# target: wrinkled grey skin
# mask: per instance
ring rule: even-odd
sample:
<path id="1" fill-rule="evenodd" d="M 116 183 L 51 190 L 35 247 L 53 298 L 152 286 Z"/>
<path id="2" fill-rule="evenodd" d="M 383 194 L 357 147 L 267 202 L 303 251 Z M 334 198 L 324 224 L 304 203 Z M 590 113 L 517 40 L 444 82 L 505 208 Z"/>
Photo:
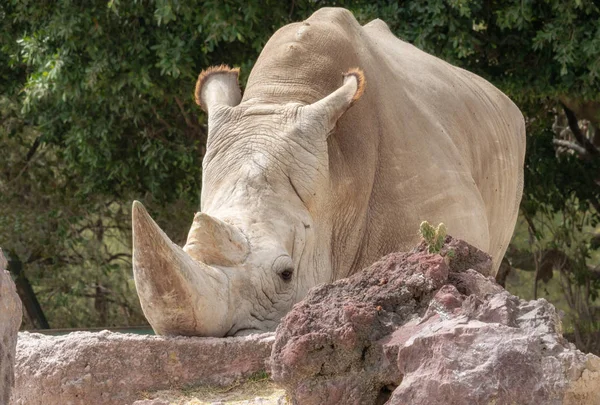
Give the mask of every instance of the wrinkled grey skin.
<path id="1" fill-rule="evenodd" d="M 215 112 L 210 122 L 211 130 L 203 165 L 202 211 L 238 227 L 249 241 L 250 254 L 241 266 L 244 274 L 258 273 L 258 281 L 249 277 L 243 280 L 238 290 L 243 299 L 236 307 L 238 312 L 250 315 L 236 321 L 236 328 L 273 329 L 281 317 L 290 309 L 291 305 L 303 297 L 309 288 L 320 282 L 329 281 L 327 275 L 314 272 L 320 266 L 316 258 L 314 229 L 316 224 L 304 203 L 327 186 L 327 128 L 307 115 L 314 114 L 296 103 L 283 106 L 259 105 Z M 292 274 L 296 269 L 303 269 L 301 276 Z M 250 136 L 239 136 L 247 132 Z M 357 88 L 351 82 L 350 87 Z"/>
<path id="2" fill-rule="evenodd" d="M 239 104 L 239 91 L 236 72 L 225 70 L 211 73 L 203 85 L 201 98 L 209 113 L 209 135 L 203 165 L 202 214 L 197 214 L 185 247 L 181 251 L 158 229 L 139 202 L 134 203 L 134 273 L 144 312 L 157 333 L 211 336 L 236 335 L 273 330 L 294 303 L 300 300 L 313 285 L 331 280 L 331 274 L 316 269 L 330 268 L 328 244 L 319 245 L 316 233 L 318 225 L 309 210 L 310 205 L 320 205 L 318 195 L 326 195 L 328 184 L 327 138 L 337 120 L 351 104 L 358 91 L 358 74 L 347 75 L 343 86 L 331 95 L 312 105 L 293 103 L 283 105 L 259 103 Z M 160 234 L 146 249 L 142 248 L 149 234 Z M 155 285 L 168 282 L 170 286 L 162 291 Z M 157 268 L 164 279 L 157 280 Z M 171 280 L 166 280 L 165 274 L 171 274 Z"/>
<path id="3" fill-rule="evenodd" d="M 524 122 L 520 111 L 505 95 L 481 78 L 450 65 L 395 38 L 379 19 L 361 27 L 346 9 L 321 9 L 304 23 L 291 24 L 278 31 L 266 45 L 251 74 L 242 99 L 237 70 L 224 67 L 212 68 L 199 75 L 195 99 L 208 114 L 207 150 L 203 162 L 201 212 L 196 214 L 184 249 L 173 244 L 137 201 L 133 206 L 133 260 L 136 285 L 145 316 L 158 334 L 213 336 L 237 335 L 273 330 L 283 316 L 317 284 L 343 278 L 367 266 L 387 253 L 412 248 L 418 241 L 419 222 L 446 223 L 449 233 L 491 254 L 495 273 L 512 235 L 522 191 L 524 148 Z"/>

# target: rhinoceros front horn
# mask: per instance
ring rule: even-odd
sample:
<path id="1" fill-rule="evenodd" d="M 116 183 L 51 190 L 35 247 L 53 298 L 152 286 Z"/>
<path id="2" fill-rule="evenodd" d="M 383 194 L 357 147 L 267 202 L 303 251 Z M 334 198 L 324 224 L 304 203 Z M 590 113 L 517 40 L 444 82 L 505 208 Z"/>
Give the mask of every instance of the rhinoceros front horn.
<path id="1" fill-rule="evenodd" d="M 206 264 L 195 260 L 181 248 L 172 242 L 153 220 L 140 202 L 134 201 L 132 209 L 133 239 L 133 268 L 135 283 L 143 312 L 157 334 L 172 335 L 207 336 L 224 336 L 231 327 L 230 304 L 228 300 L 229 280 L 222 271 Z"/>

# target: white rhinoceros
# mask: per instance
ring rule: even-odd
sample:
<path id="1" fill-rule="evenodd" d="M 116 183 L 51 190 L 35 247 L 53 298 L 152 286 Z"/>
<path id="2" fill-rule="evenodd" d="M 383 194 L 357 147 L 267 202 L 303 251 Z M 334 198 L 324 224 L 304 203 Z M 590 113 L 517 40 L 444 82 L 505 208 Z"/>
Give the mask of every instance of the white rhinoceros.
<path id="1" fill-rule="evenodd" d="M 201 213 L 196 214 L 184 249 L 173 244 L 137 201 L 133 206 L 134 276 L 143 311 L 156 333 L 207 336 L 237 335 L 274 329 L 283 315 L 315 285 L 343 278 L 362 269 L 387 253 L 412 248 L 418 241 L 419 222 L 446 223 L 448 232 L 491 254 L 496 271 L 512 235 L 522 193 L 525 140 L 523 115 L 508 97 L 482 78 L 438 59 L 395 37 L 380 19 L 361 27 L 348 10 L 328 8 L 319 10 L 306 21 L 285 26 L 276 32 L 266 45 L 250 75 L 243 98 L 238 83 L 238 70 L 220 66 L 200 73 L 196 89 L 196 100 L 208 113 L 208 140 L 202 175 Z"/>

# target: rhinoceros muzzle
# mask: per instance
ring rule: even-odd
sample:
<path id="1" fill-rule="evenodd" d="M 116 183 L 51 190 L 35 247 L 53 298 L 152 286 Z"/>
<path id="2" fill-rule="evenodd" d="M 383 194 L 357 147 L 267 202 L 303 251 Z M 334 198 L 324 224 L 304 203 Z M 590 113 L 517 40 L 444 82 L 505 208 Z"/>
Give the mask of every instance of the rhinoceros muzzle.
<path id="1" fill-rule="evenodd" d="M 156 333 L 166 335 L 223 336 L 232 328 L 232 303 L 230 299 L 231 275 L 226 275 L 224 271 L 211 265 L 220 265 L 229 266 L 240 262 L 247 256 L 249 248 L 244 236 L 237 228 L 202 213 L 196 215 L 186 245 L 183 249 L 172 242 L 151 217 L 140 202 L 134 201 L 132 209 L 133 239 L 133 269 L 135 282 L 143 312 Z"/>

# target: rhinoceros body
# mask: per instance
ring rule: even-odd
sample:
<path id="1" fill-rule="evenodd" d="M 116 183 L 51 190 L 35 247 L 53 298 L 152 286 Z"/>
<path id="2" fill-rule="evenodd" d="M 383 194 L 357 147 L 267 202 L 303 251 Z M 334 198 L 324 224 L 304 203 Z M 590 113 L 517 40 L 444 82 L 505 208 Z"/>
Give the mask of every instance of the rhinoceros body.
<path id="1" fill-rule="evenodd" d="M 449 233 L 491 254 L 496 271 L 512 236 L 522 192 L 525 139 L 523 114 L 502 92 L 480 77 L 442 61 L 395 37 L 380 19 L 361 27 L 349 11 L 341 9 L 321 9 L 304 22 L 287 25 L 276 32 L 266 45 L 250 75 L 243 98 L 237 84 L 237 70 L 221 66 L 201 73 L 196 90 L 197 101 L 209 114 L 209 133 L 203 167 L 202 211 L 196 215 L 185 248 L 174 246 L 136 201 L 133 210 L 134 234 L 134 274 L 143 310 L 157 333 L 219 336 L 241 334 L 274 329 L 280 318 L 316 284 L 340 279 L 362 269 L 387 253 L 412 248 L 418 241 L 418 227 L 422 220 L 445 223 Z"/>

